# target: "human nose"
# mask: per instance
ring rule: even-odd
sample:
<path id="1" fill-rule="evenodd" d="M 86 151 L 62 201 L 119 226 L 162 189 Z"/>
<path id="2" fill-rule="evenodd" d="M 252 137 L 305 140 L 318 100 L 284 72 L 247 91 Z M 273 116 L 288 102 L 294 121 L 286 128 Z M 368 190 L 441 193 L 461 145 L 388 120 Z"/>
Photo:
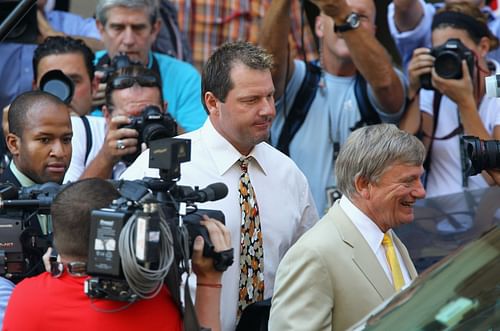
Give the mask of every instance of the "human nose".
<path id="1" fill-rule="evenodd" d="M 413 191 L 412 190 L 412 195 L 417 199 L 421 199 L 425 198 L 426 192 L 421 180 L 419 179 L 418 179 L 415 187 Z"/>
<path id="2" fill-rule="evenodd" d="M 126 27 L 123 32 L 123 38 L 122 40 L 123 44 L 127 45 L 128 46 L 133 45 L 135 42 L 135 35 L 131 27 Z"/>
<path id="3" fill-rule="evenodd" d="M 65 154 L 66 148 L 67 145 L 62 142 L 58 140 L 59 141 L 54 142 L 54 143 L 52 146 L 50 155 L 57 158 L 61 157 Z"/>
<path id="4" fill-rule="evenodd" d="M 269 97 L 264 99 L 260 112 L 262 116 L 270 116 L 274 118 L 274 117 L 276 113 L 274 99 L 273 97 Z"/>

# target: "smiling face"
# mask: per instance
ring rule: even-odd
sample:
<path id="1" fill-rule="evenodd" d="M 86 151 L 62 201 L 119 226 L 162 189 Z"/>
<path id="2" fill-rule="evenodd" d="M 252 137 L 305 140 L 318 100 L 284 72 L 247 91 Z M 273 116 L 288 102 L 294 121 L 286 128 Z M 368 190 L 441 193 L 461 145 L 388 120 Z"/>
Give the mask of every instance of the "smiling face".
<path id="1" fill-rule="evenodd" d="M 29 121 L 25 124 L 20 137 L 10 132 L 7 138 L 7 144 L 13 156 L 14 163 L 18 169 L 36 183 L 41 184 L 51 181 L 61 183 L 71 160 L 72 148 L 71 142 L 72 136 L 72 131 L 71 122 L 68 110 L 65 105 L 56 105 L 52 103 L 39 103 L 30 110 L 27 115 Z"/>
<path id="2" fill-rule="evenodd" d="M 241 63 L 235 63 L 231 69 L 230 75 L 233 88 L 229 92 L 224 102 L 216 98 L 211 92 L 207 92 L 205 96 L 205 102 L 210 113 L 210 118 L 215 129 L 231 143 L 238 151 L 244 155 L 248 155 L 255 145 L 266 140 L 269 136 L 270 127 L 275 116 L 274 93 L 274 87 L 270 70 L 254 70 Z"/>
<path id="3" fill-rule="evenodd" d="M 160 28 L 160 23 L 158 20 L 155 24 L 151 24 L 147 9 L 140 9 L 121 7 L 112 7 L 106 12 L 107 21 L 105 25 L 97 20 L 97 26 L 101 34 L 102 39 L 111 58 L 122 52 L 126 53 L 130 59 L 141 62 L 146 65 L 148 62 L 148 54 L 154 41 L 155 41 Z"/>
<path id="4" fill-rule="evenodd" d="M 421 199 L 425 197 L 425 191 L 420 179 L 424 171 L 422 166 L 419 166 L 397 163 L 388 167 L 376 183 L 367 183 L 361 192 L 361 194 L 365 199 L 363 211 L 376 223 L 383 232 L 400 225 L 412 222 L 414 218 L 414 210 L 413 206 L 417 199 Z"/>

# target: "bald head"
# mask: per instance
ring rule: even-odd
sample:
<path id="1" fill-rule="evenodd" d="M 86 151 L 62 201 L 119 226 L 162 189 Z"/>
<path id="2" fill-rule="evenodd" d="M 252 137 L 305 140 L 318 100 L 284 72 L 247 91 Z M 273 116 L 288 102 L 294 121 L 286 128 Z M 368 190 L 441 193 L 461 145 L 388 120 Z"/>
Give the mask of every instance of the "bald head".
<path id="1" fill-rule="evenodd" d="M 30 116 L 35 112 L 41 112 L 50 107 L 62 108 L 61 107 L 67 108 L 67 106 L 59 99 L 51 94 L 41 91 L 29 91 L 18 96 L 11 105 L 8 114 L 9 132 L 13 133 L 18 136 L 21 137 L 25 128 L 26 124 L 30 123 Z"/>

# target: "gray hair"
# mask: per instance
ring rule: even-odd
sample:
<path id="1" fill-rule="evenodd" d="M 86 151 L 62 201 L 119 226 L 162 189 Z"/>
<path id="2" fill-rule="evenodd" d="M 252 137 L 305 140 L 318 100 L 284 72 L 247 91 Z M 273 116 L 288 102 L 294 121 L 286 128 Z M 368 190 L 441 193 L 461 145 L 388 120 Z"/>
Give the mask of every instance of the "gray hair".
<path id="1" fill-rule="evenodd" d="M 356 193 L 355 184 L 355 179 L 361 176 L 371 182 L 377 182 L 388 167 L 396 163 L 419 166 L 423 164 L 426 154 L 425 148 L 421 142 L 414 136 L 406 132 L 399 129 L 394 124 L 378 124 L 361 128 L 351 133 L 346 142 L 341 149 L 335 164 L 335 171 L 337 179 L 337 185 L 340 191 L 348 197 L 352 197 Z"/>
<path id="2" fill-rule="evenodd" d="M 107 13 L 108 9 L 116 7 L 125 7 L 131 9 L 147 9 L 148 14 L 150 18 L 150 23 L 153 24 L 158 20 L 159 16 L 159 4 L 158 0 L 99 0 L 96 6 L 96 17 L 104 26 L 107 21 Z"/>

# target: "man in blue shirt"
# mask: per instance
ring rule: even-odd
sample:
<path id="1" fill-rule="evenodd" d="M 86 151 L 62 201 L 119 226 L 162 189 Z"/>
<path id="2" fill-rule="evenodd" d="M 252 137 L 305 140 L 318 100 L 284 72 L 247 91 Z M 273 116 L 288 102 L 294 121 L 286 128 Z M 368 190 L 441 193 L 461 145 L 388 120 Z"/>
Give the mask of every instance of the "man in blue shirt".
<path id="1" fill-rule="evenodd" d="M 189 131 L 199 128 L 204 122 L 207 116 L 201 105 L 200 88 L 201 83 L 199 74 L 193 66 L 189 64 L 163 54 L 152 52 L 151 47 L 157 36 L 160 29 L 158 2 L 150 0 L 137 1 L 123 0 L 100 0 L 96 6 L 97 25 L 106 49 L 106 51 L 96 53 L 97 67 L 109 65 L 114 57 L 123 52 L 133 61 L 138 61 L 158 73 L 161 78 L 163 87 L 162 91 L 164 99 L 168 104 L 169 113 L 174 117 L 182 129 Z M 105 85 L 102 81 L 99 88 L 100 92 L 95 98 L 95 103 L 99 104 L 96 99 L 103 99 Z M 102 72 L 97 74 L 103 76 Z"/>

